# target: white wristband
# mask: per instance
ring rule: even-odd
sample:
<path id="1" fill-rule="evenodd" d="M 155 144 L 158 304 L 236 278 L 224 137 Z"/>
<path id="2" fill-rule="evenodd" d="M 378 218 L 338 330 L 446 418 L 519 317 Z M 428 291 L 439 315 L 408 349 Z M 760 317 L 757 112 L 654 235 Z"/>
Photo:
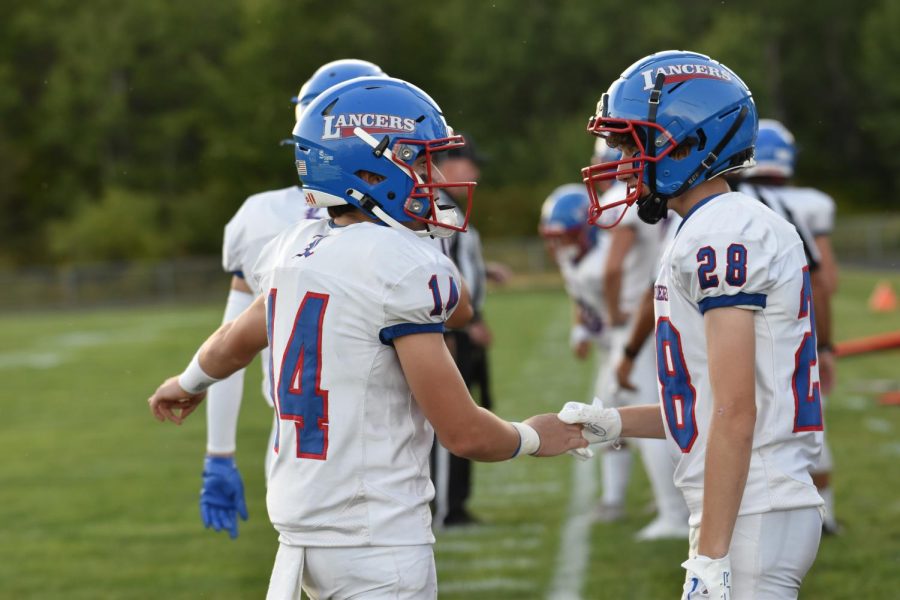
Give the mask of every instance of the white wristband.
<path id="1" fill-rule="evenodd" d="M 593 336 L 590 330 L 582 324 L 576 324 L 571 327 L 569 345 L 570 343 L 570 348 L 575 349 L 580 344 L 585 341 L 591 340 Z"/>
<path id="2" fill-rule="evenodd" d="M 534 455 L 539 451 L 541 444 L 540 436 L 534 428 L 526 424 L 518 422 L 510 422 L 512 426 L 516 429 L 519 435 L 520 439 L 519 445 L 515 452 L 511 458 L 523 455 Z"/>
<path id="3" fill-rule="evenodd" d="M 199 349 L 187 367 L 179 377 L 178 382 L 181 388 L 190 394 L 198 394 L 204 391 L 213 384 L 221 380 L 208 375 L 202 368 L 199 363 Z"/>

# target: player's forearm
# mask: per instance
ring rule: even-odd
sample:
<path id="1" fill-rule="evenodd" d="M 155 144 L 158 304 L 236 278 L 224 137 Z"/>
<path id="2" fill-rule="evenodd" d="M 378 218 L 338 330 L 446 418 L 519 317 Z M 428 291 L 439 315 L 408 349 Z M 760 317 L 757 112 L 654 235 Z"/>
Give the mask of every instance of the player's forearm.
<path id="1" fill-rule="evenodd" d="M 263 347 L 250 347 L 241 339 L 234 322 L 224 323 L 201 347 L 199 357 L 201 368 L 209 375 L 217 379 L 223 379 L 228 377 L 247 366 Z"/>
<path id="2" fill-rule="evenodd" d="M 665 434 L 661 411 L 658 403 L 620 408 L 619 412 L 622 420 L 622 430 L 621 437 L 646 438 L 665 438 Z"/>
<path id="3" fill-rule="evenodd" d="M 439 441 L 454 454 L 461 457 L 484 462 L 495 462 L 509 459 L 514 455 L 520 442 L 519 435 L 510 423 L 498 417 L 486 409 L 476 406 L 473 401 L 472 406 L 474 410 L 472 414 L 471 426 L 466 428 L 456 428 L 438 435 Z"/>
<path id="4" fill-rule="evenodd" d="M 713 558 L 719 558 L 728 554 L 735 522 L 738 514 L 748 475 L 755 422 L 755 414 L 725 414 L 713 414 L 707 443 L 704 480 L 703 512 L 698 549 L 699 554 Z"/>
<path id="5" fill-rule="evenodd" d="M 815 242 L 821 257 L 821 265 L 819 270 L 825 279 L 828 293 L 831 295 L 837 293 L 839 276 L 836 257 L 830 240 L 830 236 L 825 234 L 815 236 Z"/>
<path id="6" fill-rule="evenodd" d="M 831 293 L 829 287 L 828 277 L 822 268 L 811 276 L 811 282 L 813 290 L 813 299 L 815 315 L 815 319 L 817 343 L 820 347 L 825 346 L 830 346 L 833 344 L 832 329 Z"/>
<path id="7" fill-rule="evenodd" d="M 613 325 L 622 325 L 626 317 L 620 309 L 620 300 L 623 274 L 622 269 L 617 267 L 610 269 L 608 266 L 604 277 L 603 298 Z"/>

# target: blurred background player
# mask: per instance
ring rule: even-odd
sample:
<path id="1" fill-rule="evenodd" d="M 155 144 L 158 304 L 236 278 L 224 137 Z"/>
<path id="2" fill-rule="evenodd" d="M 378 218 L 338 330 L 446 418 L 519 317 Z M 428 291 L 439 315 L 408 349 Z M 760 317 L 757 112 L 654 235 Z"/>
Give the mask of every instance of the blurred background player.
<path id="1" fill-rule="evenodd" d="M 608 386 L 609 331 L 604 321 L 603 272 L 606 256 L 606 234 L 601 229 L 589 226 L 587 220 L 590 202 L 583 184 L 565 184 L 555 189 L 543 202 L 538 230 L 548 251 L 556 262 L 572 305 L 572 322 L 569 339 L 571 349 L 578 360 L 585 360 L 595 350 L 596 374 L 592 395 L 597 398 L 602 390 Z M 609 522 L 621 519 L 624 515 L 624 506 L 631 466 L 631 453 L 624 445 L 610 446 L 602 448 L 600 461 L 602 485 L 601 497 L 591 516 L 594 521 Z"/>
<path id="2" fill-rule="evenodd" d="M 604 215 L 605 224 L 616 223 L 604 233 L 607 240 L 604 264 L 602 293 L 609 327 L 610 348 L 605 389 L 598 390 L 598 395 L 607 405 L 620 406 L 658 402 L 655 348 L 649 347 L 628 347 L 630 325 L 637 317 L 646 286 L 657 274 L 663 239 L 671 221 L 665 219 L 660 227 L 643 222 L 634 211 L 626 211 L 624 205 L 619 214 Z M 675 455 L 663 440 L 644 439 L 636 440 L 653 493 L 658 516 L 635 536 L 639 541 L 669 538 L 686 538 L 688 533 L 688 511 L 683 498 L 673 481 Z M 611 181 L 601 181 L 595 191 L 603 194 L 600 200 L 601 205 L 625 196 L 625 185 Z M 621 153 L 610 148 L 603 138 L 597 138 L 591 164 L 611 162 L 620 159 Z M 620 387 L 615 377 L 615 367 L 626 353 L 632 362 L 634 370 L 631 387 Z"/>
<path id="3" fill-rule="evenodd" d="M 212 387 L 208 390 L 207 417 L 207 453 L 204 465 L 200 507 L 203 524 L 217 531 L 226 530 L 233 539 L 238 536 L 237 517 L 248 519 L 242 480 L 235 459 L 237 425 L 244 385 L 244 369 Z M 300 185 L 286 187 L 249 196 L 225 227 L 222 258 L 224 270 L 232 276 L 223 322 L 228 322 L 235 318 L 253 302 L 254 296 L 246 282 L 245 275 L 254 264 L 265 244 L 292 224 L 304 219 L 327 217 L 325 210 L 308 205 Z M 370 62 L 354 59 L 344 59 L 327 63 L 318 69 L 302 87 L 295 99 L 295 121 L 299 120 L 304 109 L 320 94 L 331 86 L 356 77 L 383 75 L 381 68 Z M 268 357 L 265 348 L 262 353 L 263 397 L 272 406 L 268 390 Z M 275 420 L 265 455 L 265 469 L 268 474 L 277 422 Z"/>
<path id="4" fill-rule="evenodd" d="M 434 489 L 428 476 L 428 457 L 435 435 L 454 453 L 477 460 L 500 461 L 526 454 L 553 455 L 587 446 L 578 426 L 566 425 L 550 414 L 533 417 L 525 423 L 509 423 L 474 404 L 442 338 L 445 322 L 454 311 L 472 309 L 460 303 L 458 269 L 433 245 L 422 242 L 421 237 L 465 229 L 466 221 L 455 208 L 442 208 L 435 193 L 442 185 L 432 162 L 435 154 L 462 142 L 451 135 L 439 107 L 423 91 L 403 81 L 384 77 L 352 80 L 324 92 L 301 117 L 294 130 L 297 165 L 306 192 L 316 204 L 329 207 L 330 220 L 302 220 L 265 246 L 250 278 L 260 295 L 237 319 L 221 326 L 201 347 L 185 372 L 164 382 L 148 401 L 155 418 L 179 423 L 195 409 L 209 385 L 245 366 L 265 345 L 270 345 L 271 381 L 278 419 L 275 455 L 268 479 L 267 508 L 280 539 L 268 593 L 269 600 L 298 599 L 302 587 L 310 598 L 437 598 L 430 505 Z M 362 115 L 386 126 L 352 125 L 333 129 L 327 119 L 346 123 Z M 467 212 L 474 183 L 466 182 Z"/>
<path id="5" fill-rule="evenodd" d="M 781 208 L 774 208 L 795 225 L 810 250 L 807 254 L 812 282 L 818 349 L 818 365 L 822 389 L 823 409 L 826 395 L 832 391 L 835 381 L 835 361 L 832 339 L 831 299 L 837 290 L 838 282 L 837 262 L 830 239 L 834 224 L 835 204 L 831 197 L 817 189 L 796 187 L 789 184 L 794 175 L 797 150 L 794 135 L 780 121 L 761 118 L 756 146 L 756 166 L 737 173 L 743 178 L 739 191 L 758 198 L 771 205 L 777 203 Z M 810 473 L 825 502 L 824 533 L 838 534 L 839 528 L 834 511 L 834 497 L 831 481 L 833 461 L 826 435 L 821 456 Z M 807 241 L 812 236 L 812 245 Z"/>
<path id="6" fill-rule="evenodd" d="M 718 598 L 734 600 L 797 598 L 802 580 L 815 560 L 821 534 L 821 499 L 808 472 L 821 450 L 823 423 L 820 404 L 811 283 L 802 242 L 792 226 L 750 196 L 732 192 L 721 175 L 751 164 L 758 125 L 751 92 L 732 70 L 706 56 L 691 52 L 667 51 L 647 56 L 629 67 L 602 97 L 587 129 L 621 151 L 624 159 L 584 169 L 585 182 L 615 179 L 626 183 L 625 195 L 604 205 L 591 185 L 592 220 L 608 210 L 636 204 L 639 217 L 656 224 L 673 208 L 683 219 L 663 257 L 655 288 L 657 370 L 662 407 L 658 403 L 617 409 L 570 403 L 559 413 L 565 421 L 586 423 L 584 435 L 599 443 L 620 437 L 665 437 L 682 453 L 674 477 L 690 509 L 690 545 L 682 599 Z"/>
<path id="7" fill-rule="evenodd" d="M 484 317 L 483 309 L 487 290 L 488 270 L 483 256 L 480 236 L 477 230 L 470 224 L 465 232 L 460 232 L 448 238 L 436 238 L 442 252 L 451 259 L 458 269 L 469 291 L 474 312 L 472 319 L 464 328 L 450 329 L 444 334 L 447 345 L 468 388 L 478 403 L 487 410 L 491 410 L 492 404 L 488 358 L 488 350 L 493 340 L 492 333 Z M 477 519 L 468 510 L 467 503 L 471 493 L 472 465 L 469 459 L 451 454 L 439 442 L 434 445 L 432 477 L 435 485 L 435 502 L 434 525 L 438 527 L 450 527 L 477 523 Z M 479 181 L 485 158 L 479 152 L 470 135 L 460 133 L 466 145 L 448 150 L 438 158 L 438 166 L 446 183 Z M 457 205 L 465 201 L 465 188 L 452 186 L 441 190 L 442 203 Z"/>

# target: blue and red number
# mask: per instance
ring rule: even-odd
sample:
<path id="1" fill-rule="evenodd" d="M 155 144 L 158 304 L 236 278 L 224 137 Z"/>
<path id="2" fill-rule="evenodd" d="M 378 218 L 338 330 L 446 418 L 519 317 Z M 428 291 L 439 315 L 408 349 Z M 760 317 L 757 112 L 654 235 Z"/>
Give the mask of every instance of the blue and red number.
<path id="1" fill-rule="evenodd" d="M 698 268 L 698 276 L 700 288 L 704 290 L 711 288 L 718 287 L 719 283 L 718 276 L 714 274 L 716 267 L 716 254 L 714 249 L 708 245 L 699 249 L 696 256 L 697 261 L 700 265 Z"/>
<path id="2" fill-rule="evenodd" d="M 692 384 L 683 351 L 680 334 L 668 318 L 662 317 L 657 321 L 656 335 L 657 367 L 665 416 L 670 433 L 683 453 L 690 452 L 698 434 L 695 416 L 696 391 Z"/>
<path id="3" fill-rule="evenodd" d="M 820 386 L 818 381 L 812 381 L 812 367 L 817 364 L 817 344 L 811 282 L 808 266 L 804 266 L 798 319 L 808 319 L 810 324 L 810 331 L 805 334 L 795 354 L 795 368 L 792 382 L 795 404 L 794 432 L 811 431 L 823 431 L 823 419 L 821 403 Z"/>
<path id="4" fill-rule="evenodd" d="M 328 447 L 328 391 L 321 388 L 322 355 L 322 326 L 329 299 L 328 295 L 312 292 L 306 292 L 295 318 L 293 328 L 282 359 L 275 398 L 275 405 L 279 420 L 295 422 L 297 442 L 296 457 L 326 460 Z M 274 339 L 273 334 L 275 289 L 270 294 L 270 303 L 268 319 L 270 340 Z M 276 437 L 276 450 L 279 445 Z"/>

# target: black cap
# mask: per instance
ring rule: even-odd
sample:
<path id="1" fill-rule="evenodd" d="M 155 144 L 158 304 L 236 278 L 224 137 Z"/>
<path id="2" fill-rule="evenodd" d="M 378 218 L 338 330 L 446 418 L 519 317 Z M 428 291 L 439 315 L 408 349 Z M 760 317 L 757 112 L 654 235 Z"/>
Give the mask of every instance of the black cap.
<path id="1" fill-rule="evenodd" d="M 489 161 L 489 157 L 479 151 L 477 146 L 470 135 L 462 132 L 456 132 L 456 134 L 462 136 L 465 141 L 465 145 L 459 148 L 453 148 L 448 150 L 442 154 L 444 159 L 462 158 L 471 160 L 477 165 L 481 166 Z"/>

